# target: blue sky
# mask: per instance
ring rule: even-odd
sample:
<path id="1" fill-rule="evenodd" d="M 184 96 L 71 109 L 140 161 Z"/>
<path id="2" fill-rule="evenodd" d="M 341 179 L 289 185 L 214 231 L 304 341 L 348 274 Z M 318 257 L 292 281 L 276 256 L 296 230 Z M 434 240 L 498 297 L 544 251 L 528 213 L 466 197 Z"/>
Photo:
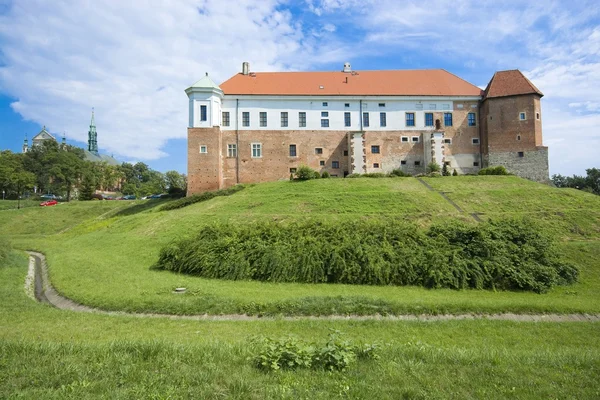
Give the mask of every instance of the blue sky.
<path id="1" fill-rule="evenodd" d="M 124 161 L 143 161 L 156 169 L 186 171 L 187 98 L 183 90 L 208 72 L 219 83 L 240 71 L 242 61 L 249 61 L 253 71 L 340 70 L 345 61 L 350 61 L 354 70 L 443 68 L 483 88 L 496 70 L 521 69 L 545 95 L 542 102 L 544 144 L 549 146 L 551 174 L 585 174 L 585 168 L 600 167 L 600 10 L 595 1 L 432 1 L 366 0 L 248 1 L 205 0 L 153 1 L 151 8 L 144 2 L 118 2 L 114 0 L 0 0 L 0 148 L 19 152 L 26 133 L 31 139 L 45 124 L 57 137 L 65 134 L 69 143 L 85 147 L 92 106 L 95 110 L 100 151 Z"/>

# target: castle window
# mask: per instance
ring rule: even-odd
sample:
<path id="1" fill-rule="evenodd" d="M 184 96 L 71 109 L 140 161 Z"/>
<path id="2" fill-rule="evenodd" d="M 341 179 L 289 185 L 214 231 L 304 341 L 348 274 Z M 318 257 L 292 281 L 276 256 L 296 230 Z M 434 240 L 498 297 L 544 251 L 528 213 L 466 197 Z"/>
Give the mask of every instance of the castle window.
<path id="1" fill-rule="evenodd" d="M 445 144 L 450 144 L 452 143 L 452 139 L 450 138 L 445 138 L 444 141 Z"/>
<path id="2" fill-rule="evenodd" d="M 226 127 L 230 126 L 230 113 L 228 112 L 222 112 L 222 126 Z"/>
<path id="3" fill-rule="evenodd" d="M 476 124 L 475 113 L 468 113 L 468 126 L 476 126 Z"/>
<path id="4" fill-rule="evenodd" d="M 378 106 L 381 107 L 385 107 L 385 103 L 379 103 Z"/>
<path id="5" fill-rule="evenodd" d="M 407 161 L 406 163 L 406 160 L 401 160 L 401 165 L 406 165 Z"/>
<path id="6" fill-rule="evenodd" d="M 350 107 L 350 103 L 345 103 L 345 107 L 348 108 Z"/>
<path id="7" fill-rule="evenodd" d="M 323 148 L 315 148 L 315 154 L 319 155 L 322 154 L 323 154 Z"/>
<path id="8" fill-rule="evenodd" d="M 406 136 L 402 136 L 401 138 L 401 142 L 409 142 L 409 137 Z"/>
<path id="9" fill-rule="evenodd" d="M 386 127 L 386 114 L 385 112 L 381 112 L 380 115 L 380 126 L 382 127 Z"/>
<path id="10" fill-rule="evenodd" d="M 289 170 L 291 174 L 292 174 L 296 173 L 297 169 L 298 168 L 290 168 Z"/>
<path id="11" fill-rule="evenodd" d="M 200 121 L 207 121 L 207 106 L 205 105 L 201 105 L 200 108 Z"/>
<path id="12" fill-rule="evenodd" d="M 520 141 L 521 139 L 521 135 L 517 135 L 517 141 Z"/>
<path id="13" fill-rule="evenodd" d="M 406 126 L 415 126 L 415 113 L 406 113 L 405 117 L 406 121 Z"/>
<path id="14" fill-rule="evenodd" d="M 518 157 L 523 158 L 524 156 L 524 152 L 518 152 Z"/>
<path id="15" fill-rule="evenodd" d="M 536 112 L 536 119 L 539 120 L 540 118 L 540 113 L 538 112 Z"/>
<path id="16" fill-rule="evenodd" d="M 339 161 L 332 161 L 332 168 L 335 169 L 339 169 Z"/>
<path id="17" fill-rule="evenodd" d="M 525 112 L 521 112 L 520 114 L 519 112 L 519 120 L 526 120 L 526 114 Z"/>
<path id="18" fill-rule="evenodd" d="M 306 127 L 306 112 L 299 112 L 299 127 Z"/>
<path id="19" fill-rule="evenodd" d="M 260 143 L 253 143 L 251 144 L 252 154 L 252 158 L 261 158 L 262 156 L 262 144 Z"/>
<path id="20" fill-rule="evenodd" d="M 452 126 L 452 113 L 444 113 L 444 125 L 447 126 Z"/>
<path id="21" fill-rule="evenodd" d="M 381 167 L 380 166 L 379 163 L 373 163 L 373 168 L 377 169 Z"/>
<path id="22" fill-rule="evenodd" d="M 371 153 L 374 154 L 379 154 L 380 152 L 380 146 L 378 145 L 372 145 L 371 148 Z"/>
<path id="23" fill-rule="evenodd" d="M 328 112 L 324 111 L 322 112 L 321 113 L 321 117 L 326 117 L 324 118 L 328 117 Z"/>
<path id="24" fill-rule="evenodd" d="M 199 153 L 200 152 L 202 154 L 207 154 L 207 146 L 205 145 L 200 145 Z"/>
<path id="25" fill-rule="evenodd" d="M 329 119 L 321 119 L 321 127 L 329 127 Z"/>
<path id="26" fill-rule="evenodd" d="M 348 150 L 344 150 L 343 153 L 344 156 L 348 156 Z"/>
<path id="27" fill-rule="evenodd" d="M 475 161 L 474 160 L 473 165 L 474 167 L 478 167 L 479 166 L 479 162 Z"/>
<path id="28" fill-rule="evenodd" d="M 417 143 L 419 142 L 419 138 L 421 137 L 418 136 L 412 136 L 412 142 Z"/>
<path id="29" fill-rule="evenodd" d="M 294 144 L 290 144 L 289 147 L 289 156 L 291 157 L 295 157 L 297 156 L 296 145 Z"/>
<path id="30" fill-rule="evenodd" d="M 369 114 L 368 112 L 364 112 L 363 115 L 363 126 L 365 127 L 369 127 Z"/>
<path id="31" fill-rule="evenodd" d="M 479 138 L 472 138 L 472 144 L 475 145 L 480 143 Z"/>
<path id="32" fill-rule="evenodd" d="M 433 113 L 425 113 L 425 126 L 434 126 L 433 115 Z"/>
<path id="33" fill-rule="evenodd" d="M 352 126 L 351 125 L 351 113 L 349 112 L 345 112 L 344 115 L 345 126 L 348 127 Z"/>
<path id="34" fill-rule="evenodd" d="M 319 165 L 321 166 L 325 166 L 325 161 L 324 160 L 320 160 Z"/>
<path id="35" fill-rule="evenodd" d="M 260 112 L 259 115 L 259 119 L 260 127 L 267 127 L 267 112 Z"/>
<path id="36" fill-rule="evenodd" d="M 245 127 L 249 127 L 250 125 L 250 113 L 248 112 L 243 112 L 242 115 L 242 126 Z"/>
<path id="37" fill-rule="evenodd" d="M 228 144 L 228 157 L 237 157 L 237 145 L 235 144 Z"/>
<path id="38" fill-rule="evenodd" d="M 288 112 L 281 112 L 281 127 L 288 127 Z"/>
<path id="39" fill-rule="evenodd" d="M 328 102 L 323 102 L 322 105 L 323 107 L 327 107 L 328 106 Z"/>
<path id="40" fill-rule="evenodd" d="M 416 166 L 420 166 L 420 161 L 414 161 L 414 165 Z"/>

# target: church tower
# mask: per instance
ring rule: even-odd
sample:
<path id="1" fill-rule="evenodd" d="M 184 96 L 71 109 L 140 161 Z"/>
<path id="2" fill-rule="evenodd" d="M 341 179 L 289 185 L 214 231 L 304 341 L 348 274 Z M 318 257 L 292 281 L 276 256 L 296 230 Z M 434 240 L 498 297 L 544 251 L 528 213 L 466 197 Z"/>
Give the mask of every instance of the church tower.
<path id="1" fill-rule="evenodd" d="M 88 133 L 88 151 L 98 156 L 97 135 L 95 123 L 94 116 L 94 111 L 92 108 L 92 114 L 90 126 L 90 129 Z"/>
<path id="2" fill-rule="evenodd" d="M 27 135 L 25 135 L 25 137 L 22 148 L 22 153 L 27 153 L 29 151 Z"/>

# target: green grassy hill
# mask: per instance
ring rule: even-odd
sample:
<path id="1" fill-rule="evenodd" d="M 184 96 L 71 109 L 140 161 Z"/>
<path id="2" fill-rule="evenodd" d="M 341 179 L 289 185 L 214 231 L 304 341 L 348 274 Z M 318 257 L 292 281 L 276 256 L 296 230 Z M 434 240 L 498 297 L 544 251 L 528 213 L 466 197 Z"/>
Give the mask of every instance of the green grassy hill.
<path id="1" fill-rule="evenodd" d="M 275 313 L 302 314 L 361 313 L 528 312 L 600 312 L 600 305 L 595 301 L 600 293 L 600 270 L 595 261 L 600 255 L 600 197 L 574 190 L 557 189 L 511 176 L 453 177 L 423 179 L 433 190 L 413 178 L 359 179 L 336 179 L 295 182 L 286 181 L 254 185 L 228 197 L 221 197 L 173 211 L 159 211 L 161 202 L 96 202 L 68 204 L 53 208 L 29 208 L 18 213 L 0 210 L 0 229 L 10 235 L 16 247 L 40 250 L 47 255 L 52 282 L 61 293 L 79 302 L 105 309 L 184 314 L 207 313 Z M 425 225 L 441 220 L 458 219 L 475 224 L 474 213 L 481 219 L 518 215 L 529 215 L 561 240 L 560 246 L 566 257 L 581 268 L 580 284 L 556 288 L 546 295 L 512 292 L 431 290 L 415 287 L 373 287 L 342 285 L 281 284 L 211 280 L 149 269 L 156 261 L 160 248 L 177 238 L 194 235 L 202 226 L 219 221 L 238 223 L 261 220 L 283 221 L 313 219 L 395 218 Z M 174 287 L 188 287 L 188 294 L 181 296 L 171 294 Z M 440 192 L 444 193 L 458 208 L 442 196 Z"/>
<path id="2" fill-rule="evenodd" d="M 175 313 L 326 315 L 330 314 L 527 312 L 600 313 L 600 197 L 574 190 L 555 189 L 511 176 L 424 178 L 433 191 L 414 178 L 378 179 L 335 179 L 300 182 L 277 182 L 251 186 L 229 197 L 221 197 L 169 212 L 158 211 L 163 201 L 109 202 L 76 202 L 48 208 L 30 207 L 22 211 L 0 206 L 0 237 L 7 237 L 17 249 L 37 249 L 47 254 L 52 283 L 64 294 L 80 302 L 110 310 Z M 391 398 L 439 399 L 514 398 L 596 398 L 600 396 L 596 382 L 600 371 L 600 333 L 598 322 L 531 322 L 490 320 L 418 321 L 319 319 L 199 320 L 184 320 L 78 313 L 56 309 L 30 300 L 22 289 L 27 269 L 27 258 L 17 252 L 0 262 L 0 375 L 5 378 L 0 386 L 0 398 L 201 398 L 276 399 Z M 427 226 L 433 222 L 457 219 L 476 225 L 475 214 L 481 219 L 527 214 L 556 237 L 565 258 L 581 267 L 580 282 L 572 286 L 555 288 L 545 294 L 467 290 L 428 290 L 418 287 L 287 284 L 211 280 L 150 269 L 161 247 L 177 238 L 194 235 L 201 227 L 220 221 L 243 224 L 249 221 L 288 221 L 318 219 L 394 218 Z M 265 373 L 254 368 L 248 360 L 258 353 L 251 340 L 254 336 L 284 337 L 291 335 L 303 340 L 322 342 L 331 328 L 341 330 L 356 343 L 382 343 L 381 358 L 375 361 L 361 361 L 342 372 L 306 370 Z M 173 287 L 188 287 L 187 294 L 173 294 Z"/>

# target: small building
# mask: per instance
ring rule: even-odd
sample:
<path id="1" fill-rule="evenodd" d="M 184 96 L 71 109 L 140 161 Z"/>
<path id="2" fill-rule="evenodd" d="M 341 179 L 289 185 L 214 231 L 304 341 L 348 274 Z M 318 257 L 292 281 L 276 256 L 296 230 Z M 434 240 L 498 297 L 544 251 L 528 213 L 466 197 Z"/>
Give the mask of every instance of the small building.
<path id="1" fill-rule="evenodd" d="M 321 72 L 251 72 L 246 61 L 240 72 L 218 86 L 207 74 L 186 90 L 189 101 L 188 146 L 188 193 L 194 193 L 228 187 L 238 183 L 250 183 L 286 179 L 302 164 L 322 172 L 327 171 L 332 177 L 375 172 L 387 173 L 397 168 L 411 174 L 424 173 L 428 164 L 433 162 L 462 174 L 475 174 L 481 167 L 504 165 L 509 171 L 526 178 L 538 181 L 548 181 L 548 152 L 542 143 L 540 91 L 518 70 L 496 72 L 484 91 L 444 69 L 421 70 L 355 71 L 347 62 L 341 71 Z"/>

